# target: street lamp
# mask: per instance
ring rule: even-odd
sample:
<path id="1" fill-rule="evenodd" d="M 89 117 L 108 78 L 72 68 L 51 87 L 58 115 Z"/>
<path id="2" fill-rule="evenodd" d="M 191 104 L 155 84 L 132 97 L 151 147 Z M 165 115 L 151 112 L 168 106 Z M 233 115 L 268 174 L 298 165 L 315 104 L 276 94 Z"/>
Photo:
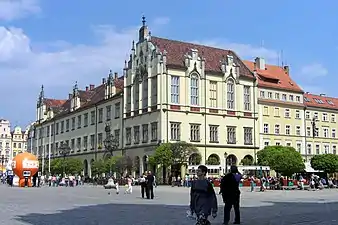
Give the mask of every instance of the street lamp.
<path id="1" fill-rule="evenodd" d="M 65 177 L 65 160 L 66 156 L 70 154 L 71 149 L 66 143 L 62 143 L 60 147 L 59 148 L 59 152 L 63 157 L 63 177 Z"/>
<path id="2" fill-rule="evenodd" d="M 104 154 L 109 157 L 109 158 L 113 156 L 114 151 L 116 151 L 117 150 L 119 146 L 119 142 L 118 138 L 114 137 L 111 133 L 111 129 L 109 124 L 106 124 L 105 129 L 106 134 L 106 138 L 103 142 L 105 149 L 106 153 Z"/>

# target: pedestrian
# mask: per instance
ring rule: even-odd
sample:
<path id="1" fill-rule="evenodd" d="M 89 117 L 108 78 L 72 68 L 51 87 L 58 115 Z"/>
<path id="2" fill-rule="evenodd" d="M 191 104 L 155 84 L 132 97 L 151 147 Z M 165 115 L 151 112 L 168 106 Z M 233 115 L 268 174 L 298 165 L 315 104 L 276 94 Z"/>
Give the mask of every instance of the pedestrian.
<path id="1" fill-rule="evenodd" d="M 148 174 L 146 180 L 146 186 L 147 184 L 146 191 L 147 199 L 154 199 L 154 194 L 153 190 L 154 184 L 154 177 L 151 172 L 152 171 L 148 171 Z"/>
<path id="2" fill-rule="evenodd" d="M 238 172 L 238 168 L 235 166 L 231 166 L 230 171 L 230 173 L 226 174 L 221 181 L 221 183 L 220 187 L 223 200 L 224 204 L 224 218 L 223 225 L 225 225 L 229 224 L 230 218 L 230 213 L 233 206 L 235 213 L 235 217 L 234 224 L 240 224 L 240 211 L 239 207 L 240 201 L 240 194 L 239 185 L 240 181 L 242 178 L 241 174 Z"/>
<path id="3" fill-rule="evenodd" d="M 119 187 L 119 183 L 117 177 L 115 180 L 115 184 L 116 194 L 119 194 L 119 189 L 120 191 Z"/>
<path id="4" fill-rule="evenodd" d="M 200 165 L 197 170 L 197 174 L 198 178 L 196 180 L 192 181 L 190 193 L 190 215 L 191 217 L 195 215 L 197 221 L 196 225 L 206 225 L 211 223 L 208 218 L 211 214 L 214 219 L 217 215 L 218 208 L 217 199 L 214 189 L 212 185 L 208 179 L 206 179 L 206 175 L 208 170 L 206 166 Z"/>
<path id="5" fill-rule="evenodd" d="M 128 175 L 126 179 L 127 179 L 127 185 L 128 185 L 126 190 L 125 193 L 125 194 L 129 193 L 127 194 L 132 194 L 132 180 Z"/>
<path id="6" fill-rule="evenodd" d="M 145 192 L 147 195 L 147 189 L 146 191 L 147 186 L 146 181 L 146 175 L 144 172 L 141 177 L 139 179 L 139 183 L 141 187 L 141 197 L 144 198 Z"/>

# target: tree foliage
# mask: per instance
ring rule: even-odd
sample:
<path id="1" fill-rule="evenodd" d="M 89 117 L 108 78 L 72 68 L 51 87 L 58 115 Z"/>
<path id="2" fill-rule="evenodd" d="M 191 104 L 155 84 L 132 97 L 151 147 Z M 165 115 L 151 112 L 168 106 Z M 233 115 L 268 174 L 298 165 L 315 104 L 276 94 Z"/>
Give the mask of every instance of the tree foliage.
<path id="1" fill-rule="evenodd" d="M 65 166 L 65 173 L 68 174 L 73 174 L 73 175 L 77 174 L 81 174 L 84 168 L 83 162 L 79 159 L 75 158 L 66 158 L 65 160 L 61 158 L 55 158 L 57 159 L 52 159 L 50 164 L 51 174 L 61 174 L 63 173 L 63 169 Z M 45 161 L 45 171 L 48 171 L 48 161 Z"/>
<path id="2" fill-rule="evenodd" d="M 259 165 L 264 166 L 270 166 L 271 169 L 286 176 L 290 176 L 295 173 L 304 171 L 305 166 L 302 157 L 299 152 L 296 151 L 293 147 L 277 146 L 267 146 L 262 150 L 257 153 L 258 163 Z"/>
<path id="3" fill-rule="evenodd" d="M 133 170 L 134 166 L 133 161 L 129 156 L 114 156 L 111 158 L 112 162 L 113 172 L 115 172 L 122 176 L 126 173 L 125 172 L 129 173 Z"/>
<path id="4" fill-rule="evenodd" d="M 149 157 L 149 164 L 153 165 L 170 166 L 173 160 L 173 153 L 171 149 L 171 144 L 169 143 L 164 143 L 156 148 L 155 153 Z"/>
<path id="5" fill-rule="evenodd" d="M 311 158 L 311 166 L 316 170 L 323 171 L 327 173 L 331 173 L 338 172 L 338 155 L 330 154 L 324 154 L 320 155 L 315 155 L 315 156 Z"/>
<path id="6" fill-rule="evenodd" d="M 250 166 L 254 165 L 254 160 L 253 159 L 248 157 L 245 157 L 241 160 L 240 164 L 244 166 Z"/>
<path id="7" fill-rule="evenodd" d="M 220 163 L 220 162 L 217 156 L 213 155 L 212 155 L 208 157 L 207 162 L 206 164 L 209 165 L 219 165 Z"/>

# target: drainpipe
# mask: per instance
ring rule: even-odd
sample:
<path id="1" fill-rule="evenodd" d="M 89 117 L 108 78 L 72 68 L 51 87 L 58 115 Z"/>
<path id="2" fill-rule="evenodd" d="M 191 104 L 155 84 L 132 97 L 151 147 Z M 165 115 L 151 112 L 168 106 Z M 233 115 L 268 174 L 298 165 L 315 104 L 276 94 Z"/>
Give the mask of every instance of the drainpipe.
<path id="1" fill-rule="evenodd" d="M 97 152 L 98 148 L 97 144 L 98 132 L 98 107 L 99 106 L 95 105 L 95 135 L 94 139 L 95 149 L 94 148 L 95 154 L 95 162 L 97 159 Z"/>
<path id="2" fill-rule="evenodd" d="M 254 143 L 254 165 L 258 164 L 257 163 L 257 157 L 256 140 L 256 94 L 255 96 L 256 88 L 256 81 L 257 81 L 256 77 L 254 77 L 253 84 L 253 105 L 254 121 L 253 127 L 254 133 L 254 141 L 253 139 Z"/>
<path id="3" fill-rule="evenodd" d="M 206 82 L 207 80 L 205 76 L 204 80 L 205 80 L 204 84 L 205 82 L 204 93 L 205 91 L 204 96 L 204 112 L 205 110 L 204 119 L 204 129 L 205 133 L 204 140 L 204 155 L 205 165 L 207 162 L 207 105 L 206 107 L 207 103 L 207 99 L 206 101 L 207 96 L 206 91 L 207 90 L 206 86 L 207 82 Z"/>
<path id="4" fill-rule="evenodd" d="M 304 145 L 305 151 L 305 160 L 307 163 L 307 136 L 306 131 L 307 133 L 306 128 L 306 109 L 308 108 L 304 107 L 303 109 L 303 113 L 304 127 L 304 132 L 305 146 Z"/>

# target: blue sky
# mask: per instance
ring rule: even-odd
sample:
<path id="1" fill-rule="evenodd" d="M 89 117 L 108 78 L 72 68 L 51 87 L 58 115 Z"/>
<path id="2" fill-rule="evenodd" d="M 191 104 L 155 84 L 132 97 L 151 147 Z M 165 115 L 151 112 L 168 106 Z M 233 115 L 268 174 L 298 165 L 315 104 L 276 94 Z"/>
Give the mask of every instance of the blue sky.
<path id="1" fill-rule="evenodd" d="M 244 59 L 252 59 L 257 56 L 265 57 L 270 64 L 281 64 L 282 54 L 284 63 L 291 66 L 291 75 L 304 90 L 316 93 L 325 93 L 332 96 L 338 96 L 335 92 L 338 68 L 336 61 L 338 48 L 337 40 L 338 2 L 328 0 L 321 4 L 311 1 L 306 2 L 286 0 L 280 2 L 268 0 L 250 1 L 240 4 L 234 0 L 211 0 L 208 4 L 196 1 L 180 1 L 176 0 L 161 2 L 151 0 L 145 1 L 69 0 L 50 1 L 34 0 L 0 0 L 0 73 L 2 77 L 0 92 L 3 103 L 0 112 L 0 117 L 10 119 L 13 125 L 25 126 L 35 119 L 36 100 L 41 84 L 45 84 L 45 92 L 48 97 L 66 98 L 76 80 L 82 88 L 90 83 L 98 84 L 110 69 L 120 72 L 124 61 L 128 56 L 132 39 L 136 38 L 142 15 L 146 16 L 148 24 L 154 36 L 158 36 L 207 44 L 234 50 Z"/>

